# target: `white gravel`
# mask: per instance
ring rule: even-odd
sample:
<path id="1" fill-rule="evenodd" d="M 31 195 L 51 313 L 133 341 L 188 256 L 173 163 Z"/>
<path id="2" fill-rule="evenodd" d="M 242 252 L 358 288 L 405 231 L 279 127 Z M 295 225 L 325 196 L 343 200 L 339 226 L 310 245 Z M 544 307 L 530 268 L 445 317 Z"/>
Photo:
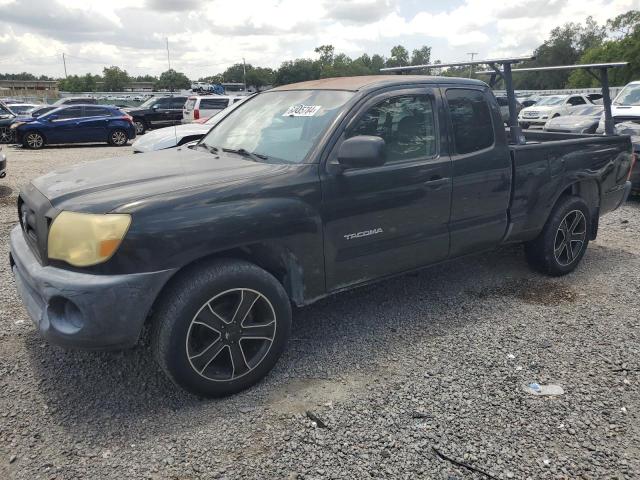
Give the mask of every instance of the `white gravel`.
<path id="1" fill-rule="evenodd" d="M 570 276 L 552 280 L 529 271 L 519 246 L 468 258 L 330 298 L 296 312 L 292 342 L 270 377 L 251 390 L 224 400 L 202 400 L 184 393 L 168 382 L 154 365 L 146 345 L 115 354 L 64 350 L 47 344 L 37 335 L 17 295 L 8 264 L 8 233 L 17 220 L 15 204 L 16 186 L 54 168 L 92 159 L 125 154 L 130 148 L 96 147 L 50 148 L 35 153 L 9 147 L 8 177 L 0 182 L 0 271 L 5 289 L 0 318 L 0 478 L 36 479 L 207 478 L 306 479 L 337 478 L 476 479 L 487 478 L 439 458 L 432 449 L 502 479 L 579 478 L 583 479 L 640 478 L 640 351 L 639 332 L 640 204 L 632 203 L 602 219 L 599 238 L 591 244 L 581 266 Z M 522 386 L 534 382 L 561 386 L 565 394 L 553 397 L 530 395 Z M 318 428 L 304 413 L 311 409 L 329 428 Z"/>

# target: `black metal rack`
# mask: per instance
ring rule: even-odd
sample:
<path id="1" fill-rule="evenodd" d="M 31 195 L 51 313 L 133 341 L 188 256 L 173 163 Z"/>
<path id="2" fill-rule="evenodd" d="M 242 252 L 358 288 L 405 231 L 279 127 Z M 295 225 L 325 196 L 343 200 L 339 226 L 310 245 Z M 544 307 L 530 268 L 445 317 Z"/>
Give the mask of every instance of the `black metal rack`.
<path id="1" fill-rule="evenodd" d="M 605 134 L 614 135 L 614 128 L 611 110 L 611 101 L 609 90 L 608 69 L 624 66 L 629 62 L 620 62 L 558 66 L 523 68 L 515 69 L 511 66 L 522 62 L 535 59 L 534 56 L 519 57 L 492 59 L 441 64 L 418 65 L 399 67 L 382 68 L 380 72 L 390 72 L 403 73 L 411 71 L 438 68 L 477 65 L 488 65 L 492 70 L 477 72 L 479 74 L 487 74 L 491 75 L 489 83 L 492 88 L 498 79 L 504 80 L 509 110 L 509 125 L 511 140 L 517 144 L 524 144 L 526 140 L 519 125 L 517 116 L 515 92 L 513 86 L 512 74 L 519 72 L 552 71 L 557 70 L 584 69 L 592 76 L 601 82 L 601 86 L 605 116 Z M 593 71 L 599 71 L 598 75 Z"/>

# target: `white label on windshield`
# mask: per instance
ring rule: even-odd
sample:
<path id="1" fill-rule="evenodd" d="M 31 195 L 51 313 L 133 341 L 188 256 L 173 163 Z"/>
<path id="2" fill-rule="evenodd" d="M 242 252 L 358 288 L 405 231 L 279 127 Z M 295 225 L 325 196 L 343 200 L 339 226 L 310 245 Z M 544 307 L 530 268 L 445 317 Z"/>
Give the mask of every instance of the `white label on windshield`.
<path id="1" fill-rule="evenodd" d="M 315 105 L 307 105 L 300 104 L 300 105 L 291 106 L 287 110 L 282 116 L 295 116 L 308 117 L 313 116 L 320 110 L 321 106 Z"/>

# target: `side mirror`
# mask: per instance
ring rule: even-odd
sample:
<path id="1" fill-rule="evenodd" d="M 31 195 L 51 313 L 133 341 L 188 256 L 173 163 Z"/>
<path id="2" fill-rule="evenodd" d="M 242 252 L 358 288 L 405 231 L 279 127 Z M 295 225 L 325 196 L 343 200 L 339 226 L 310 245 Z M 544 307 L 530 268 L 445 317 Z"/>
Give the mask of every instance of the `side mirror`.
<path id="1" fill-rule="evenodd" d="M 385 141 L 381 137 L 360 135 L 350 138 L 344 141 L 341 145 L 338 152 L 338 162 L 343 169 L 358 168 L 363 168 L 379 166 L 385 164 Z"/>
<path id="2" fill-rule="evenodd" d="M 158 110 L 159 106 L 158 104 L 155 104 L 150 108 L 155 111 L 156 110 Z"/>

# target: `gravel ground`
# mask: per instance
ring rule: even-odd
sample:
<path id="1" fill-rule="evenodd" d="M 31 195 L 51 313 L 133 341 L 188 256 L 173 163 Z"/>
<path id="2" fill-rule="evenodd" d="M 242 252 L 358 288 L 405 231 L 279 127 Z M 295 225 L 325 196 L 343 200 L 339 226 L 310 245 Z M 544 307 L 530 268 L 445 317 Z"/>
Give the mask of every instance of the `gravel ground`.
<path id="1" fill-rule="evenodd" d="M 114 353 L 67 351 L 46 344 L 36 333 L 16 293 L 7 261 L 9 229 L 16 223 L 15 186 L 54 168 L 98 157 L 121 155 L 130 150 L 102 146 L 50 149 L 35 153 L 9 147 L 9 176 L 0 182 L 0 270 L 6 293 L 0 315 L 0 478 L 115 478 L 189 479 L 206 478 L 397 478 L 472 479 L 491 478 L 440 458 L 434 450 L 500 479 L 582 478 L 640 478 L 639 289 L 636 281 L 640 264 L 640 203 L 631 203 L 602 219 L 599 239 L 592 243 L 580 267 L 573 274 L 555 280 L 532 273 L 525 264 L 521 248 L 512 246 L 332 297 L 296 312 L 291 345 L 269 377 L 250 391 L 222 400 L 202 400 L 179 391 L 161 375 L 144 343 L 133 350 Z M 566 393 L 555 397 L 534 396 L 522 390 L 524 383 L 559 384 Z M 321 428 L 304 414 L 310 409 L 328 428 Z"/>

